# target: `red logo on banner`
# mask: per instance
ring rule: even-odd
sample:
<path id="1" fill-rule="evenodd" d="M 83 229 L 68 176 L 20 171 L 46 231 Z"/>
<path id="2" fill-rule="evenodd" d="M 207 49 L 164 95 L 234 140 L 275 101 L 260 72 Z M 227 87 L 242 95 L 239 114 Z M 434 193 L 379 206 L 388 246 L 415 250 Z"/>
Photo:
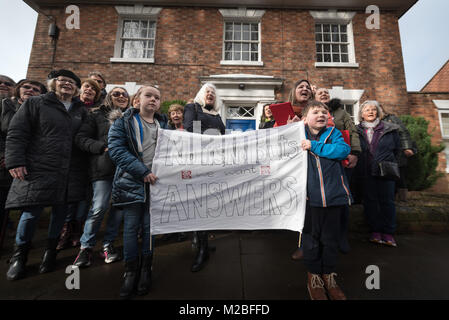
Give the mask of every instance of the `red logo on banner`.
<path id="1" fill-rule="evenodd" d="M 192 177 L 191 171 L 190 170 L 188 171 L 183 171 L 181 172 L 182 176 L 182 179 L 191 179 Z"/>
<path id="2" fill-rule="evenodd" d="M 261 173 L 259 174 L 264 175 L 270 175 L 270 166 L 261 166 L 260 169 L 261 169 Z"/>

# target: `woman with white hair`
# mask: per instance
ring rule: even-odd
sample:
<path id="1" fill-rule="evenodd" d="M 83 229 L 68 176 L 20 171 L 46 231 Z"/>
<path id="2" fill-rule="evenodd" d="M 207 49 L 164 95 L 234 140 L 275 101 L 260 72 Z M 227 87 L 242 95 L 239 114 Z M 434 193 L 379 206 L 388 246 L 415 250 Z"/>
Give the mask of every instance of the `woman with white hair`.
<path id="1" fill-rule="evenodd" d="M 393 236 L 396 226 L 395 191 L 395 181 L 399 176 L 397 157 L 401 149 L 398 131 L 399 127 L 394 124 L 382 121 L 383 113 L 378 102 L 373 100 L 371 101 L 365 101 L 361 106 L 359 112 L 359 122 L 358 129 L 362 151 L 357 166 L 357 175 L 361 177 L 363 182 L 363 201 L 364 211 L 368 221 L 371 231 L 370 241 L 374 243 L 383 244 L 396 247 L 396 242 Z"/>
<path id="2" fill-rule="evenodd" d="M 225 134 L 225 126 L 220 115 L 221 101 L 217 94 L 216 87 L 210 83 L 206 83 L 201 88 L 194 99 L 194 103 L 186 105 L 184 111 L 184 117 L 183 125 L 185 130 L 190 132 L 211 134 Z M 201 131 L 197 132 L 194 129 L 194 121 L 201 121 Z"/>
<path id="3" fill-rule="evenodd" d="M 225 126 L 219 113 L 221 106 L 221 101 L 217 95 L 216 88 L 212 83 L 206 83 L 201 88 L 194 99 L 194 102 L 188 104 L 184 107 L 183 124 L 184 130 L 191 132 L 204 134 L 215 135 L 225 134 Z M 208 231 L 197 231 L 198 241 L 198 251 L 191 268 L 192 272 L 200 271 L 204 266 L 209 257 L 208 235 Z M 200 121 L 200 126 L 193 125 L 195 121 Z"/>

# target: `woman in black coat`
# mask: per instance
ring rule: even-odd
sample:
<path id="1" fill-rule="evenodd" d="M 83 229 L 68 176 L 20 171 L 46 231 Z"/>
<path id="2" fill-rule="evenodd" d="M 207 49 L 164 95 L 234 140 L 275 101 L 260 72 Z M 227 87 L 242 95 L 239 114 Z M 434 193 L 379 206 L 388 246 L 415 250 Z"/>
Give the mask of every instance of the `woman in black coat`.
<path id="1" fill-rule="evenodd" d="M 107 95 L 102 106 L 92 109 L 88 116 L 87 120 L 80 129 L 76 137 L 76 143 L 84 151 L 89 153 L 89 175 L 93 191 L 92 204 L 87 217 L 82 235 L 80 240 L 81 244 L 81 249 L 75 260 L 74 265 L 81 267 L 87 267 L 91 265 L 92 259 L 92 251 L 96 243 L 96 235 L 99 230 L 105 214 L 110 207 L 110 202 L 113 178 L 115 173 L 115 166 L 111 160 L 108 153 L 108 134 L 111 123 L 111 119 L 116 113 L 120 114 L 128 108 L 130 103 L 128 92 L 123 87 L 114 87 Z M 109 211 L 109 216 L 102 248 L 102 253 L 105 263 L 111 263 L 121 259 L 121 255 L 114 248 L 113 243 L 118 234 L 120 225 L 123 218 L 122 210 L 117 207 L 112 207 Z"/>
<path id="2" fill-rule="evenodd" d="M 217 95 L 215 86 L 210 83 L 205 83 L 197 94 L 192 104 L 188 104 L 184 107 L 183 126 L 186 131 L 197 133 L 215 135 L 225 134 L 225 126 L 219 113 L 221 105 L 221 101 Z M 208 235 L 208 231 L 198 231 L 198 251 L 191 268 L 192 272 L 200 271 L 204 266 L 209 257 Z M 194 121 L 201 121 L 200 127 L 194 127 Z"/>
<path id="3" fill-rule="evenodd" d="M 44 95 L 29 98 L 19 109 L 12 119 L 7 134 L 5 159 L 6 167 L 14 179 L 11 186 L 6 203 L 6 209 L 21 209 L 22 213 L 17 229 L 15 248 L 7 274 L 7 280 L 15 280 L 24 276 L 27 257 L 31 242 L 38 219 L 43 210 L 47 206 L 53 207 L 49 228 L 48 243 L 39 269 L 40 273 L 49 272 L 55 267 L 57 238 L 64 222 L 66 212 L 67 194 L 69 175 L 72 160 L 73 130 L 86 114 L 85 108 L 72 102 L 80 87 L 80 79 L 71 71 L 63 70 L 53 71 L 49 74 L 48 86 L 50 91 Z"/>

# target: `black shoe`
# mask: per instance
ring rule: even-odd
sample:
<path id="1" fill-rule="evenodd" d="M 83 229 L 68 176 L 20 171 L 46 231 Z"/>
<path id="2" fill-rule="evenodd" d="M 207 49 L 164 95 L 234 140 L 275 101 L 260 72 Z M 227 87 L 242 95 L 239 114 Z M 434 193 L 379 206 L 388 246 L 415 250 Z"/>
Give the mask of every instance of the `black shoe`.
<path id="1" fill-rule="evenodd" d="M 58 243 L 58 239 L 48 239 L 48 245 L 44 253 L 41 264 L 39 268 L 39 273 L 42 273 L 41 274 L 50 272 L 54 270 L 56 263 L 57 250 L 56 249 Z"/>
<path id="2" fill-rule="evenodd" d="M 191 270 L 193 272 L 197 272 L 201 270 L 205 265 L 209 257 L 208 237 L 208 233 L 206 232 L 198 232 L 199 246 L 199 248 L 196 256 L 192 265 Z"/>
<path id="3" fill-rule="evenodd" d="M 153 256 L 151 253 L 150 255 L 144 256 L 141 263 L 140 275 L 137 287 L 137 294 L 140 295 L 146 295 L 150 291 L 152 282 L 151 275 L 152 277 L 152 262 Z"/>
<path id="4" fill-rule="evenodd" d="M 132 296 L 135 291 L 137 283 L 138 277 L 138 259 L 137 259 L 125 262 L 125 269 L 124 278 L 122 286 L 120 290 L 120 298 L 123 299 L 128 299 Z"/>
<path id="5" fill-rule="evenodd" d="M 121 254 L 114 248 L 112 244 L 108 244 L 103 246 L 103 249 L 100 255 L 104 258 L 105 263 L 110 263 L 118 261 L 120 261 L 122 258 Z"/>
<path id="6" fill-rule="evenodd" d="M 73 264 L 75 266 L 77 266 L 81 268 L 90 266 L 92 262 L 92 249 L 90 248 L 83 248 L 85 249 L 81 249 Z"/>
<path id="7" fill-rule="evenodd" d="M 9 261 L 10 265 L 6 275 L 7 280 L 17 280 L 23 278 L 25 275 L 25 268 L 27 260 L 28 252 L 30 247 L 29 243 L 24 245 L 16 246 L 15 247 L 13 255 Z"/>

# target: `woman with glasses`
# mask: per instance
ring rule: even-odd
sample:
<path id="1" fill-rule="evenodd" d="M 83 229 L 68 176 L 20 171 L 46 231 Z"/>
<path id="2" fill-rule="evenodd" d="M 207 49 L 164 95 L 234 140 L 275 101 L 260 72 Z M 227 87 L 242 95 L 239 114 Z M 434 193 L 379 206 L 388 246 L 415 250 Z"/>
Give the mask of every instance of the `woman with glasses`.
<path id="1" fill-rule="evenodd" d="M 73 147 L 73 136 L 87 113 L 85 107 L 74 102 L 73 98 L 77 95 L 82 82 L 72 71 L 63 69 L 50 72 L 48 79 L 49 92 L 43 95 L 28 98 L 18 110 L 12 119 L 7 132 L 5 159 L 6 166 L 13 179 L 6 203 L 5 209 L 18 209 L 22 211 L 16 234 L 14 251 L 7 274 L 7 280 L 15 280 L 24 276 L 28 253 L 38 220 L 45 207 L 51 206 L 52 210 L 48 233 L 48 241 L 38 273 L 45 273 L 53 270 L 56 262 L 56 248 L 58 236 L 64 223 L 67 205 L 67 194 L 70 166 L 72 161 Z"/>
<path id="2" fill-rule="evenodd" d="M 37 81 L 26 79 L 22 79 L 14 88 L 12 97 L 3 99 L 2 102 L 2 107 L 0 117 L 1 126 L 0 137 L 0 248 L 3 241 L 6 229 L 6 225 L 8 221 L 8 212 L 4 210 L 7 194 L 10 186 L 12 182 L 12 178 L 8 171 L 5 168 L 5 163 L 4 158 L 5 150 L 6 136 L 10 121 L 22 103 L 30 97 L 39 95 L 47 92 L 46 86 Z M 0 80 L 3 86 L 9 87 L 10 82 L 6 81 L 2 82 L 2 78 L 0 75 Z"/>
<path id="3" fill-rule="evenodd" d="M 0 100 L 5 98 L 9 98 L 13 96 L 14 86 L 15 88 L 16 84 L 14 80 L 13 80 L 9 77 L 5 75 L 0 75 Z"/>
<path id="4" fill-rule="evenodd" d="M 108 210 L 110 206 L 110 202 L 113 178 L 115 173 L 115 167 L 109 156 L 107 142 L 109 129 L 111 125 L 111 117 L 115 118 L 123 112 L 129 107 L 130 99 L 126 89 L 119 87 L 115 87 L 108 93 L 102 106 L 91 110 L 84 124 L 83 124 L 76 137 L 76 142 L 79 147 L 89 154 L 89 175 L 92 185 L 93 195 L 91 207 L 86 220 L 83 233 L 81 239 L 81 249 L 73 264 L 79 267 L 87 267 L 91 265 L 92 261 L 92 251 L 96 243 L 96 235 L 99 230 L 105 214 Z M 115 250 L 113 244 L 118 234 L 120 225 L 123 217 L 122 210 L 116 207 L 111 207 L 104 237 L 101 255 L 104 259 L 105 263 L 112 263 L 121 259 L 120 253 Z"/>

